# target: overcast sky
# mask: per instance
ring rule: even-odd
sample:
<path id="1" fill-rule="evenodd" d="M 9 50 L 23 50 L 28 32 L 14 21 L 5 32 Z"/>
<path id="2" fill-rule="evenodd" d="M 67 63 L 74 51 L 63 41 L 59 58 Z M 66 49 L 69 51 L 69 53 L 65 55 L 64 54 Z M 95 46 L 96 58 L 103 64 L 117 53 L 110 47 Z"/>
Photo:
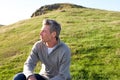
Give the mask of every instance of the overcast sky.
<path id="1" fill-rule="evenodd" d="M 119 11 L 120 13 L 120 0 L 0 0 L 0 24 L 7 25 L 20 21 L 20 20 L 29 19 L 32 14 L 32 13 L 36 11 L 36 9 L 40 8 L 41 6 L 55 3 L 71 3 L 79 5 L 86 7 L 93 8 L 108 10 L 113 11 Z"/>

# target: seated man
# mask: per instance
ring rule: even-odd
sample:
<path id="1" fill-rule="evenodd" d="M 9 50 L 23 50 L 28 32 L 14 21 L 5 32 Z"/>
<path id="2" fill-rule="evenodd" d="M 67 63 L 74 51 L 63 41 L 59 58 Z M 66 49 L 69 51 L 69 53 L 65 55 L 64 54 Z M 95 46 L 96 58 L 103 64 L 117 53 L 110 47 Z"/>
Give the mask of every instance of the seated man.
<path id="1" fill-rule="evenodd" d="M 44 21 L 43 19 L 43 23 L 42 28 L 40 34 L 40 38 L 41 40 L 36 42 L 33 47 L 30 54 L 27 59 L 24 65 L 24 68 L 23 73 L 19 73 L 15 75 L 14 80 L 69 80 L 71 79 L 70 74 L 70 69 L 69 71 L 70 63 L 70 57 L 71 55 L 70 50 L 66 44 L 65 44 L 61 41 L 60 40 L 59 36 L 61 29 L 61 27 L 59 23 L 54 20 L 45 19 Z M 34 74 L 33 72 L 36 65 L 38 61 L 40 61 L 42 66 L 41 70 L 39 74 Z"/>

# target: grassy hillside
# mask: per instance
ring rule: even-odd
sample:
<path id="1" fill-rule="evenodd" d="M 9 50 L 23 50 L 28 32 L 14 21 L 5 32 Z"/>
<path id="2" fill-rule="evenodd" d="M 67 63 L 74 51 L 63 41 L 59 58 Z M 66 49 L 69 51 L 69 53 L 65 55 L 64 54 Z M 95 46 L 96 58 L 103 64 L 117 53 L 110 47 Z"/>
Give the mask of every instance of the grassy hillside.
<path id="1" fill-rule="evenodd" d="M 6 27 L 0 27 L 0 80 L 12 80 L 13 76 L 17 73 L 22 71 L 23 67 L 23 65 L 34 43 L 39 40 L 39 32 L 41 27 L 41 23 L 44 18 L 48 18 L 57 20 L 58 21 L 62 24 L 61 40 L 65 42 L 71 49 L 72 55 L 71 60 L 71 64 L 70 71 L 71 69 L 72 80 L 120 80 L 120 28 L 120 12 L 116 12 L 99 10 L 83 8 L 66 8 L 68 9 L 52 11 L 44 15 L 21 21 Z M 34 72 L 39 72 L 40 68 L 36 68 Z"/>

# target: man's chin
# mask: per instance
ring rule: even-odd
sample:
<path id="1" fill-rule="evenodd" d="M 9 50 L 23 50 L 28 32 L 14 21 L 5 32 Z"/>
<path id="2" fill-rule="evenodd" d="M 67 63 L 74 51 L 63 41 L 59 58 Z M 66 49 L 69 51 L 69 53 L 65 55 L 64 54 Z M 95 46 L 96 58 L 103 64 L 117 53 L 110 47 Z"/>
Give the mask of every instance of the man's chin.
<path id="1" fill-rule="evenodd" d="M 44 40 L 40 38 L 41 42 L 42 41 Z"/>

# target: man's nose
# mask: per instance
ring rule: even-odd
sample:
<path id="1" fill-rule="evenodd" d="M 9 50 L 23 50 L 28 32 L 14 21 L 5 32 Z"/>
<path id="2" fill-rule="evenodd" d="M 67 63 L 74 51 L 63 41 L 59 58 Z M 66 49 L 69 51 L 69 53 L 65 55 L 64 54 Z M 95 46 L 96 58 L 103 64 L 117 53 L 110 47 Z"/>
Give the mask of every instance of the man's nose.
<path id="1" fill-rule="evenodd" d="M 40 31 L 39 35 L 41 35 L 43 33 Z"/>

